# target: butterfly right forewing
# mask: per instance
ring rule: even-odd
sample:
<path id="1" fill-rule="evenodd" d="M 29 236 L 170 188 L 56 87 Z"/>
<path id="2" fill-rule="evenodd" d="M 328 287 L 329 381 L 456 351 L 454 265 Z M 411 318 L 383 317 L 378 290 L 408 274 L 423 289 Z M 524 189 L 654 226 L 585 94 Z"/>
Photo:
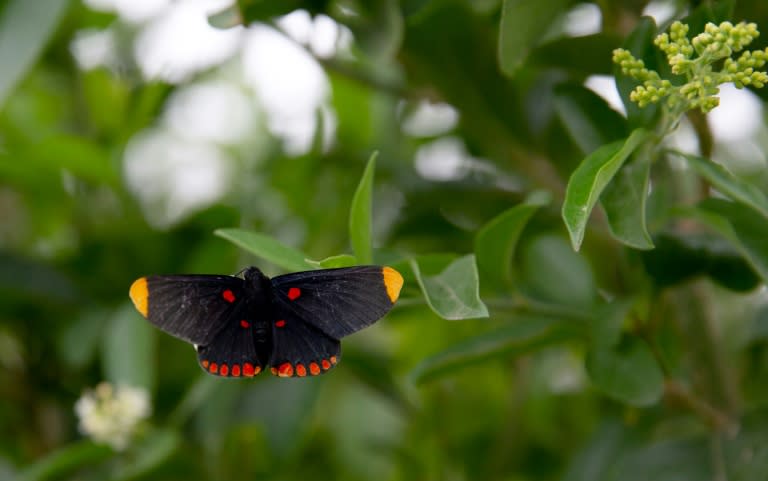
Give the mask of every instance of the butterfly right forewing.
<path id="1" fill-rule="evenodd" d="M 180 275 L 160 276 L 154 275 L 137 279 L 131 287 L 129 294 L 138 311 L 153 324 L 162 330 L 178 338 L 197 345 L 206 345 L 211 343 L 237 309 L 245 300 L 245 286 L 242 279 L 230 276 L 208 275 Z"/>

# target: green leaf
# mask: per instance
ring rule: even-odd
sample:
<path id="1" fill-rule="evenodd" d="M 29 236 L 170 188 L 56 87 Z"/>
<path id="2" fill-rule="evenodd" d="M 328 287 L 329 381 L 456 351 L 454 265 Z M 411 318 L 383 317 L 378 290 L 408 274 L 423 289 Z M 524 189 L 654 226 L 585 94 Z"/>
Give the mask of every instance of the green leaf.
<path id="1" fill-rule="evenodd" d="M 482 227 L 478 232 L 475 239 L 475 250 L 478 267 L 493 280 L 500 283 L 511 283 L 511 265 L 515 249 L 520 235 L 531 216 L 542 206 L 550 202 L 549 197 L 542 199 L 531 199 L 521 204 L 511 208 L 494 218 Z"/>
<path id="2" fill-rule="evenodd" d="M 760 213 L 744 205 L 720 199 L 711 198 L 699 203 L 697 208 L 689 212 L 691 216 L 712 228 L 729 241 L 754 269 L 760 276 L 764 282 L 768 283 L 768 231 L 768 221 Z"/>
<path id="3" fill-rule="evenodd" d="M 619 141 L 601 147 L 585 158 L 571 176 L 567 186 L 565 199 L 562 209 L 562 215 L 569 232 L 574 250 L 578 251 L 582 242 L 587 221 L 600 195 L 627 158 L 644 142 L 648 140 L 652 134 L 642 129 L 637 129 L 624 141 Z"/>
<path id="4" fill-rule="evenodd" d="M 17 84 L 22 80 L 35 62 L 61 21 L 69 5 L 69 0 L 39 0 L 35 1 L 23 0 L 9 0 L 0 11 L 0 63 L 3 67 L 0 73 L 0 109 Z"/>
<path id="5" fill-rule="evenodd" d="M 340 254 L 342 255 L 333 256 L 317 261 L 306 259 L 306 261 L 315 267 L 325 269 L 347 267 L 358 265 L 357 258 L 354 256 L 346 254 Z"/>
<path id="6" fill-rule="evenodd" d="M 597 296 L 597 291 L 591 267 L 585 258 L 572 250 L 565 239 L 556 235 L 547 234 L 534 237 L 524 244 L 520 258 L 519 275 L 519 282 L 523 291 L 530 296 L 539 300 L 559 305 L 580 308 L 591 308 Z"/>
<path id="7" fill-rule="evenodd" d="M 585 154 L 594 151 L 601 146 L 627 137 L 627 123 L 623 116 L 611 108 L 605 100 L 594 92 L 580 84 L 568 83 L 559 85 L 555 88 L 554 106 L 564 126 L 574 141 Z"/>
<path id="8" fill-rule="evenodd" d="M 609 396 L 625 403 L 636 406 L 648 406 L 656 403 L 662 397 L 664 386 L 664 379 L 662 371 L 646 344 L 635 338 L 625 338 L 623 342 L 613 347 L 598 347 L 590 351 L 586 360 L 586 368 L 594 385 Z"/>
<path id="9" fill-rule="evenodd" d="M 430 308 L 437 314 L 445 319 L 454 320 L 488 317 L 488 312 L 486 307 L 479 297 L 479 279 L 474 255 L 466 255 L 449 264 L 442 272 L 434 276 L 422 276 L 417 260 L 411 259 L 410 262 L 413 272 Z"/>
<path id="10" fill-rule="evenodd" d="M 110 320 L 102 343 L 102 359 L 105 379 L 116 385 L 121 384 L 145 388 L 151 391 L 155 380 L 155 361 L 154 356 L 155 330 L 147 321 L 141 318 L 131 305 L 127 304 L 117 310 Z"/>
<path id="11" fill-rule="evenodd" d="M 768 199 L 761 189 L 755 185 L 734 175 L 721 165 L 711 160 L 692 155 L 676 152 L 676 154 L 686 159 L 688 163 L 699 175 L 703 177 L 722 193 L 729 197 L 735 201 L 752 208 L 759 212 L 768 219 Z"/>
<path id="12" fill-rule="evenodd" d="M 529 53 L 540 41 L 547 28 L 565 9 L 569 2 L 565 0 L 504 0 L 499 33 L 499 62 L 502 72 L 509 76 L 513 76 L 526 59 Z"/>
<path id="13" fill-rule="evenodd" d="M 120 465 L 113 471 L 111 480 L 115 481 L 123 481 L 134 480 L 151 472 L 161 466 L 179 447 L 181 443 L 181 438 L 178 432 L 168 429 L 164 429 L 151 432 L 132 447 L 131 452 L 132 457 L 130 463 Z"/>
<path id="14" fill-rule="evenodd" d="M 626 245 L 638 249 L 646 250 L 653 249 L 654 245 L 647 228 L 646 213 L 646 204 L 648 197 L 648 188 L 651 166 L 651 160 L 645 149 L 642 155 L 637 155 L 628 163 L 624 165 L 616 175 L 611 183 L 607 185 L 601 197 L 601 204 L 607 216 L 610 231 L 612 236 Z"/>
<path id="15" fill-rule="evenodd" d="M 89 440 L 84 440 L 63 447 L 36 461 L 21 472 L 16 481 L 40 481 L 50 479 L 60 479 L 82 467 L 95 465 L 112 457 L 115 453 L 109 446 L 95 443 Z"/>
<path id="16" fill-rule="evenodd" d="M 378 153 L 374 152 L 371 156 L 352 200 L 349 223 L 350 235 L 353 251 L 357 259 L 363 264 L 369 264 L 373 262 L 372 249 L 372 195 L 375 166 L 375 161 Z"/>
<path id="17" fill-rule="evenodd" d="M 216 229 L 214 234 L 227 240 L 263 259 L 291 271 L 300 271 L 313 269 L 314 267 L 311 263 L 307 262 L 307 256 L 302 252 L 285 245 L 272 237 L 259 233 L 236 228 Z"/>
<path id="18" fill-rule="evenodd" d="M 590 340 L 593 346 L 597 348 L 611 348 L 617 345 L 621 339 L 622 330 L 626 319 L 632 307 L 632 303 L 628 301 L 618 301 L 603 305 L 596 309 L 594 315 L 590 320 Z"/>
<path id="19" fill-rule="evenodd" d="M 551 318 L 529 317 L 531 318 L 516 319 L 513 324 L 465 339 L 441 352 L 426 358 L 415 367 L 409 377 L 414 383 L 420 383 L 453 373 L 461 368 L 497 357 L 513 357 L 522 355 L 572 338 L 576 335 L 576 331 Z"/>

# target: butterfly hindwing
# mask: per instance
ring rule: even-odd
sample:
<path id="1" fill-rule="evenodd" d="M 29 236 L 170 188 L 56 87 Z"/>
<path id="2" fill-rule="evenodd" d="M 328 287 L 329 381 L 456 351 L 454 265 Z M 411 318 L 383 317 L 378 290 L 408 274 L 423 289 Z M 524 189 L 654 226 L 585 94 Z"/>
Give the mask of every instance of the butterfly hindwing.
<path id="1" fill-rule="evenodd" d="M 147 276 L 136 280 L 131 287 L 129 294 L 138 311 L 153 324 L 162 330 L 178 338 L 194 344 L 208 345 L 225 326 L 244 296 L 244 284 L 242 279 L 230 276 L 208 275 L 171 275 L 169 276 Z"/>
<path id="2" fill-rule="evenodd" d="M 245 308 L 236 310 L 210 344 L 196 346 L 200 366 L 209 373 L 226 377 L 252 377 L 260 373 L 270 353 L 271 345 L 266 327 L 266 322 L 260 322 L 249 318 Z"/>
<path id="3" fill-rule="evenodd" d="M 301 377 L 321 374 L 330 369 L 340 360 L 341 350 L 339 341 L 330 337 L 316 328 L 290 312 L 283 312 L 277 311 L 272 330 L 273 345 L 270 363 L 273 374 L 283 377 Z"/>
<path id="4" fill-rule="evenodd" d="M 393 268 L 377 266 L 358 266 L 353 267 L 300 272 L 279 276 L 272 279 L 274 302 L 278 312 L 291 314 L 295 317 L 304 321 L 334 339 L 338 339 L 357 331 L 373 323 L 385 315 L 391 309 L 398 296 L 404 279 Z"/>

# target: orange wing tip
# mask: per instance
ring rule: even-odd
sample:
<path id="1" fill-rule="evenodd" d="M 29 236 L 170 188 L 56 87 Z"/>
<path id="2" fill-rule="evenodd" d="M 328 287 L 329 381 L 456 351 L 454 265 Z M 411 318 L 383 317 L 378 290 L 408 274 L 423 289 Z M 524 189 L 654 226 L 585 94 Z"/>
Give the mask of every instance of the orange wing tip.
<path id="1" fill-rule="evenodd" d="M 388 296 L 393 304 L 396 302 L 399 296 L 404 280 L 400 273 L 390 267 L 384 267 L 382 270 L 384 282 Z"/>
<path id="2" fill-rule="evenodd" d="M 146 318 L 148 314 L 148 289 L 146 277 L 142 277 L 133 282 L 129 291 L 129 296 L 137 310 Z"/>

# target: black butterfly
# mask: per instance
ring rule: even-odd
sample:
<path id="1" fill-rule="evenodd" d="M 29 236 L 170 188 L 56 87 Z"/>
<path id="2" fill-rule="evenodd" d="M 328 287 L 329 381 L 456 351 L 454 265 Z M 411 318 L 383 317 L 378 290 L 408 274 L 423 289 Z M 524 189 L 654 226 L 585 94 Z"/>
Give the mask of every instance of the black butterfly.
<path id="1" fill-rule="evenodd" d="M 234 377 L 253 377 L 268 365 L 273 374 L 283 377 L 318 375 L 332 368 L 340 359 L 340 339 L 375 322 L 389 311 L 397 299 L 403 283 L 403 277 L 391 267 L 371 266 L 353 267 L 299 272 L 268 278 L 256 266 L 246 269 L 242 278 L 223 275 L 179 275 L 142 277 L 132 284 L 129 295 L 138 311 L 153 324 L 169 334 L 195 345 L 200 366 L 211 374 Z"/>

